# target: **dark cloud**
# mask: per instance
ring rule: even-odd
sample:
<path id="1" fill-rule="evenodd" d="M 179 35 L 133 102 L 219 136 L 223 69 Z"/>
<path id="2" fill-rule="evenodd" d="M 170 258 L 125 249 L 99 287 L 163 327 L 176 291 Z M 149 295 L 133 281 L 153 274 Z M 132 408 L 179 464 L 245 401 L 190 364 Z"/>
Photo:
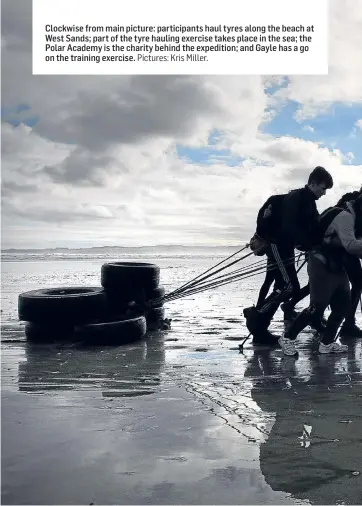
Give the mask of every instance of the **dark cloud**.
<path id="1" fill-rule="evenodd" d="M 48 175 L 50 179 L 56 183 L 62 183 L 83 186 L 103 186 L 104 182 L 102 174 L 113 160 L 111 156 L 106 156 L 91 154 L 77 147 L 64 161 L 57 165 L 44 167 L 44 173 Z"/>
<path id="2" fill-rule="evenodd" d="M 94 93 L 86 92 L 78 96 L 73 108 L 71 123 L 77 143 L 86 147 L 91 151 L 103 149 L 111 144 L 133 144 L 154 137 L 187 137 L 197 125 L 200 114 L 204 116 L 211 116 L 219 111 L 212 94 L 204 86 L 202 81 L 184 76 L 133 76 L 129 83 L 129 88 L 116 91 L 112 97 L 102 93 Z"/>
<path id="3" fill-rule="evenodd" d="M 2 36 L 6 41 L 6 48 L 29 50 L 29 40 L 31 40 L 32 34 L 32 0 L 3 0 L 1 3 L 1 24 Z"/>
<path id="4" fill-rule="evenodd" d="M 205 79 L 198 76 L 32 76 L 32 17 L 31 0 L 4 0 L 2 4 L 2 35 L 4 42 L 2 64 L 2 105 L 12 112 L 7 115 L 19 122 L 38 117 L 38 121 L 32 126 L 33 132 L 38 134 L 44 139 L 74 147 L 63 162 L 43 165 L 40 169 L 55 183 L 102 186 L 111 166 L 122 173 L 135 168 L 125 160 L 116 161 L 111 152 L 122 146 L 130 146 L 137 149 L 140 144 L 161 138 L 168 140 L 172 146 L 176 139 L 181 142 L 197 133 L 207 137 L 215 118 L 224 112 L 225 105 L 221 105 L 218 86 L 210 86 Z M 5 146 L 5 153 L 11 154 L 13 147 Z M 247 100 L 247 91 L 241 91 L 242 97 Z M 27 106 L 18 111 L 19 103 Z"/>
<path id="5" fill-rule="evenodd" d="M 106 221 L 114 217 L 112 214 L 108 215 L 97 211 L 96 207 L 81 204 L 77 206 L 68 204 L 68 207 L 63 209 L 49 206 L 26 205 L 16 204 L 10 202 L 6 202 L 3 207 L 3 212 L 7 217 L 11 216 L 19 217 L 24 220 L 24 224 L 27 222 L 38 222 L 58 224 L 81 222 L 82 221 Z"/>
<path id="6" fill-rule="evenodd" d="M 27 184 L 25 183 L 21 184 L 8 180 L 3 180 L 2 185 L 2 195 L 4 196 L 8 196 L 19 193 L 30 193 L 35 192 L 38 190 L 38 186 L 31 184 Z"/>
<path id="7" fill-rule="evenodd" d="M 209 117 L 222 112 L 212 88 L 205 85 L 205 80 L 196 76 L 33 76 L 31 66 L 32 56 L 31 49 L 32 43 L 31 0 L 4 0 L 2 4 L 2 24 L 4 45 L 2 65 L 3 69 L 3 106 L 14 107 L 20 100 L 30 106 L 28 110 L 17 114 L 17 121 L 23 116 L 40 116 L 34 128 L 39 134 L 53 141 L 77 144 L 93 152 L 103 150 L 115 144 L 133 144 L 154 137 L 187 137 L 199 127 L 200 118 Z"/>

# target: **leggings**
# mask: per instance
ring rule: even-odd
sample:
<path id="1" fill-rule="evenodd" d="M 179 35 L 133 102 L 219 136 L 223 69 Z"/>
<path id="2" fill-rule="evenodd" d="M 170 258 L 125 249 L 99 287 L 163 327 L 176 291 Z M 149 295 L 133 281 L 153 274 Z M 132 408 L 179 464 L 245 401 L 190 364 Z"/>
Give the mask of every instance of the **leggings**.
<path id="1" fill-rule="evenodd" d="M 308 272 L 310 284 L 310 306 L 302 311 L 295 319 L 284 336 L 294 341 L 299 334 L 306 326 L 311 324 L 316 327 L 320 327 L 325 310 L 330 304 L 331 312 L 325 328 L 323 332 L 322 343 L 327 345 L 334 341 L 339 327 L 346 315 L 350 309 L 351 300 L 351 296 L 348 277 L 346 272 L 342 269 L 337 272 L 331 272 L 326 266 L 320 258 L 312 254 L 309 259 L 308 264 Z"/>
<path id="2" fill-rule="evenodd" d="M 267 260 L 267 269 L 265 278 L 263 283 L 260 289 L 258 298 L 256 306 L 256 308 L 258 308 L 262 306 L 266 299 L 270 288 L 275 281 L 276 277 L 275 274 L 275 270 L 277 269 L 272 269 L 273 259 L 270 255 L 268 255 Z"/>

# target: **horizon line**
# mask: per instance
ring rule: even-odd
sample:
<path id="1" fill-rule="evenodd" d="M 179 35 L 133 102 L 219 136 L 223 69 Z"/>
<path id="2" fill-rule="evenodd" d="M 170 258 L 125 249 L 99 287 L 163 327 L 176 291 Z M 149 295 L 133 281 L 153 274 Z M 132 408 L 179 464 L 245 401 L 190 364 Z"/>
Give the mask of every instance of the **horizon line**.
<path id="1" fill-rule="evenodd" d="M 58 250 L 78 250 L 105 249 L 127 249 L 168 248 L 241 248 L 243 244 L 231 245 L 204 245 L 200 244 L 196 245 L 192 245 L 170 244 L 164 245 L 156 244 L 158 245 L 138 246 L 121 246 L 117 245 L 93 246 L 71 247 L 63 246 L 54 247 L 36 248 L 31 247 L 11 248 L 7 248 L 1 249 L 1 252 L 28 251 L 42 251 L 49 250 L 53 251 Z"/>

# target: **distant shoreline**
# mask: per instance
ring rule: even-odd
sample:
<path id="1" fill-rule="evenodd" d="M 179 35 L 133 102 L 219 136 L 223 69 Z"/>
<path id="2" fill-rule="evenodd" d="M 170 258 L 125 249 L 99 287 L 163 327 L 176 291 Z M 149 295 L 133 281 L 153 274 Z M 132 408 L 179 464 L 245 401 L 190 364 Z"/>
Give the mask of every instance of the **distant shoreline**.
<path id="1" fill-rule="evenodd" d="M 43 248 L 14 248 L 2 249 L 0 253 L 19 253 L 42 252 L 68 252 L 75 251 L 79 252 L 111 251 L 136 252 L 145 251 L 169 251 L 192 250 L 209 250 L 232 249 L 237 250 L 245 246 L 245 242 L 240 244 L 227 246 L 223 245 L 217 246 L 206 246 L 200 245 L 194 246 L 172 245 L 138 246 L 129 247 L 121 246 L 100 246 L 75 248 L 71 247 Z"/>

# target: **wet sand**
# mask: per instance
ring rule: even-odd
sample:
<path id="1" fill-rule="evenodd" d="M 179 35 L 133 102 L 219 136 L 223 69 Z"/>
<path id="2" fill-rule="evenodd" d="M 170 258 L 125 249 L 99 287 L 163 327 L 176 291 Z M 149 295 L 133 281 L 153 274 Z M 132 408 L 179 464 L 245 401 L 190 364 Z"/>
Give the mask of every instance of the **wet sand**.
<path id="1" fill-rule="evenodd" d="M 299 340 L 300 352 L 297 360 L 283 357 L 281 351 L 255 347 L 248 340 L 243 353 L 239 353 L 238 345 L 247 333 L 238 309 L 254 298 L 258 278 L 244 292 L 227 287 L 167 305 L 167 316 L 173 318 L 171 331 L 149 333 L 145 341 L 122 347 L 87 348 L 69 343 L 34 345 L 24 340 L 24 326 L 10 317 L 3 324 L 2 363 L 2 504 L 360 504 L 362 500 L 362 340 L 350 340 L 348 356 L 320 356 L 316 352 L 311 332 L 306 331 Z M 272 325 L 275 333 L 282 333 L 283 326 L 279 314 Z"/>

